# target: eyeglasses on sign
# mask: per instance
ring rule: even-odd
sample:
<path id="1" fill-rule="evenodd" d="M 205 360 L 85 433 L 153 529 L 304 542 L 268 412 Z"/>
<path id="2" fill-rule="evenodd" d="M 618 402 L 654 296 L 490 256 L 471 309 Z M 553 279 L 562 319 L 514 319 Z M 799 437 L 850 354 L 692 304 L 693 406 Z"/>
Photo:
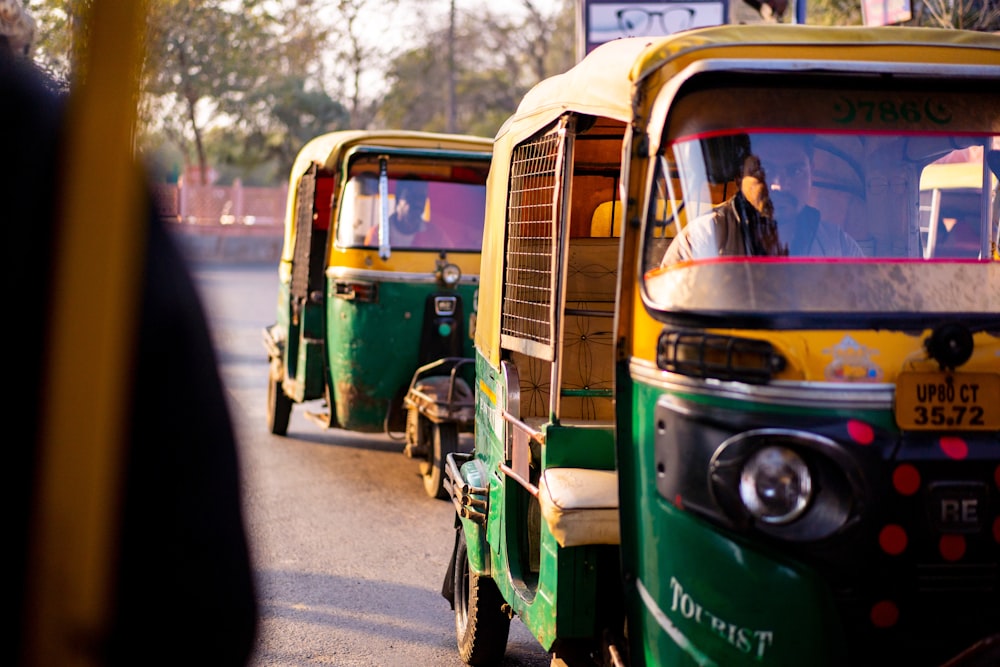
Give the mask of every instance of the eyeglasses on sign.
<path id="1" fill-rule="evenodd" d="M 662 34 L 669 34 L 690 28 L 696 10 L 690 7 L 675 7 L 661 11 L 654 11 L 636 7 L 621 9 L 615 12 L 619 28 L 623 36 L 645 36 L 653 34 L 654 26 L 654 19 L 658 19 Z"/>

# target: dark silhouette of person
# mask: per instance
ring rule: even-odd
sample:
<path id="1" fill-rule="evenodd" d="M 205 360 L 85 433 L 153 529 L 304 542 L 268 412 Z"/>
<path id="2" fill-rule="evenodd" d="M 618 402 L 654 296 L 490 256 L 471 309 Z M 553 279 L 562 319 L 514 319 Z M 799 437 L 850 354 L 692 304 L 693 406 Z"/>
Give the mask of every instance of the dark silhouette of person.
<path id="1" fill-rule="evenodd" d="M 204 311 L 185 262 L 151 207 L 135 222 L 148 228 L 139 287 L 141 299 L 135 321 L 120 324 L 138 333 L 129 378 L 122 505 L 115 521 L 118 537 L 111 555 L 116 567 L 108 634 L 87 647 L 106 665 L 246 665 L 256 634 L 257 602 L 243 512 L 237 447 Z M 58 418 L 58 406 L 47 405 L 43 394 L 55 267 L 54 248 L 60 235 L 59 180 L 73 177 L 62 169 L 65 97 L 3 37 L 0 41 L 0 119 L 5 145 L 0 191 L 7 243 L 8 322 L 18 370 L 6 393 L 8 444 L 6 498 L 11 517 L 4 588 L 7 665 L 23 660 L 25 612 L 32 603 L 25 581 L 32 565 L 29 559 L 43 418 Z"/>

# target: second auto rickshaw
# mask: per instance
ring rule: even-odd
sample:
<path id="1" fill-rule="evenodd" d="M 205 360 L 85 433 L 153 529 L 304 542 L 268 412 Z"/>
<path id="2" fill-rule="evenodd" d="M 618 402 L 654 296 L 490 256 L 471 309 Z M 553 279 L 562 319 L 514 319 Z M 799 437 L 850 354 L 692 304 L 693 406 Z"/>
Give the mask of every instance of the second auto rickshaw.
<path id="1" fill-rule="evenodd" d="M 408 434 L 405 453 L 419 460 L 427 493 L 439 496 L 445 455 L 458 447 L 459 431 L 471 429 L 471 424 L 454 419 L 439 424 L 414 407 L 408 421 L 404 398 L 420 368 L 418 390 L 446 413 L 458 415 L 467 396 L 471 365 L 463 372 L 460 361 L 471 357 L 486 183 L 491 143 L 487 138 L 400 131 L 342 131 L 315 138 L 301 150 L 292 169 L 283 249 L 279 267 L 279 294 L 276 323 L 263 331 L 269 359 L 268 424 L 271 433 L 285 435 L 293 404 L 325 399 L 325 409 L 306 414 L 324 428 Z"/>
<path id="2" fill-rule="evenodd" d="M 456 544 L 443 592 L 454 606 L 459 653 L 468 664 L 488 664 L 502 657 L 514 613 L 556 659 L 571 665 L 919 665 L 996 665 L 1000 614 L 1000 265 L 997 259 L 997 160 L 1000 138 L 1000 36 L 951 30 L 722 25 L 652 41 L 620 40 L 599 47 L 573 69 L 536 86 L 497 135 L 490 175 L 476 344 L 475 451 L 448 456 L 448 485 L 456 510 Z M 940 164 L 970 163 L 977 204 L 954 209 L 970 231 L 964 256 L 944 254 L 927 227 L 942 216 L 921 209 L 921 181 L 929 183 Z"/>

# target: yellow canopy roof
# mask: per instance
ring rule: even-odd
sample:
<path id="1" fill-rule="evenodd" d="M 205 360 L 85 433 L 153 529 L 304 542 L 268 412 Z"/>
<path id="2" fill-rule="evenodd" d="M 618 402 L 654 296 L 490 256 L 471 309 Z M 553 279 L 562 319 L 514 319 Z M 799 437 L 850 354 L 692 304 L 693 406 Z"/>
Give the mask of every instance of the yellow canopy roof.
<path id="1" fill-rule="evenodd" d="M 665 66 L 670 76 L 697 59 L 723 56 L 713 50 L 724 49 L 728 58 L 789 59 L 811 59 L 857 61 L 884 61 L 941 64 L 951 63 L 1000 65 L 1000 35 L 988 33 L 948 29 L 883 26 L 874 27 L 755 24 L 717 26 L 692 30 L 657 39 L 636 61 L 630 75 L 631 81 L 639 81 Z"/>
<path id="2" fill-rule="evenodd" d="M 629 73 L 641 52 L 652 43 L 647 36 L 614 40 L 600 45 L 570 70 L 544 80 L 534 86 L 523 98 L 514 114 L 505 122 L 496 135 L 497 141 L 516 142 L 550 123 L 567 111 L 610 118 L 627 122 L 631 116 L 631 83 Z"/>
<path id="3" fill-rule="evenodd" d="M 327 169 L 336 169 L 344 153 L 352 147 L 360 145 L 372 145 L 403 148 L 415 148 L 480 151 L 489 150 L 493 140 L 477 136 L 395 130 L 346 130 L 328 133 L 314 138 L 305 144 L 297 156 L 291 172 L 293 185 L 312 163 L 316 163 Z"/>

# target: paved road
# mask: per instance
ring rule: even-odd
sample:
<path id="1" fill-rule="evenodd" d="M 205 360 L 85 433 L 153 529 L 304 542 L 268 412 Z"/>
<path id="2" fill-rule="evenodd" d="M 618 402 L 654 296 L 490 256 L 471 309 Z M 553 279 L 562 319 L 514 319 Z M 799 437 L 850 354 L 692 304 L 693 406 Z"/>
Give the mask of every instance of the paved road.
<path id="1" fill-rule="evenodd" d="M 250 667 L 333 665 L 340 667 L 461 667 L 455 645 L 453 613 L 440 591 L 453 540 L 451 504 L 426 497 L 415 464 L 401 455 L 401 445 L 384 436 L 357 435 L 338 430 L 322 430 L 303 416 L 303 406 L 295 406 L 287 437 L 270 436 L 265 426 L 267 363 L 260 330 L 274 321 L 277 293 L 276 269 L 269 265 L 200 265 L 193 272 L 206 304 L 241 449 L 248 526 L 258 578 L 262 615 L 258 648 Z M 513 621 L 505 666 L 510 667 L 547 667 L 550 660 L 519 621 Z"/>

